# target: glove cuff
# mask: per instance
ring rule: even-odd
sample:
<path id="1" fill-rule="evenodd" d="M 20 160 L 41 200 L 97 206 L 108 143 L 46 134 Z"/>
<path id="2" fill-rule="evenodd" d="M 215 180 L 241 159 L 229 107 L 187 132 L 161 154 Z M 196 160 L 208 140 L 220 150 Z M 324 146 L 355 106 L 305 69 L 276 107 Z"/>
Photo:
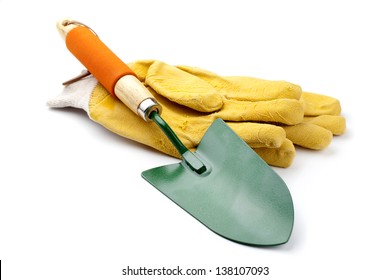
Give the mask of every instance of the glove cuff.
<path id="1" fill-rule="evenodd" d="M 97 80 L 92 76 L 80 80 L 65 87 L 64 86 L 62 93 L 56 97 L 48 101 L 47 105 L 52 108 L 57 108 L 72 107 L 82 109 L 87 112 L 89 117 L 89 101 L 92 93 L 97 84 Z"/>

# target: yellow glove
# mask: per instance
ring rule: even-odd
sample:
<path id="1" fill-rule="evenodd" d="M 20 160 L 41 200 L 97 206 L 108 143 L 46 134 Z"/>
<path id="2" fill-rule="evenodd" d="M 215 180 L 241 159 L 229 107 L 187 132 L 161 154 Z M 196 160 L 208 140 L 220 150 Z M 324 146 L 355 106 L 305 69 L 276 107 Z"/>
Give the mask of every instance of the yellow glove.
<path id="1" fill-rule="evenodd" d="M 291 126 L 283 126 L 289 139 L 295 144 L 309 149 L 320 150 L 328 146 L 331 142 L 333 135 L 340 135 L 344 133 L 346 126 L 346 122 L 344 117 L 340 116 L 341 109 L 340 102 L 336 99 L 328 96 L 307 92 L 303 92 L 300 99 L 304 106 L 304 120 L 299 124 Z"/>
<path id="2" fill-rule="evenodd" d="M 245 121 L 276 123 L 282 126 L 285 130 L 288 138 L 295 144 L 306 148 L 318 150 L 327 147 L 331 142 L 333 134 L 340 135 L 345 131 L 345 119 L 339 115 L 341 110 L 340 104 L 337 99 L 327 96 L 306 92 L 302 92 L 299 86 L 281 81 L 270 81 L 248 77 L 222 77 L 211 72 L 196 67 L 182 66 L 174 67 L 158 61 L 146 60 L 131 63 L 130 67 L 136 72 L 141 81 L 150 86 L 161 95 L 177 103 L 191 108 L 198 111 L 214 112 L 213 116 L 219 117 L 227 121 L 232 121 L 236 122 Z M 299 99 L 304 109 L 304 119 L 301 121 L 301 108 L 296 105 L 294 99 Z M 244 126 L 239 126 L 245 131 L 238 131 L 238 126 L 234 129 L 240 134 L 247 132 Z M 234 123 L 228 123 L 232 128 Z"/>
<path id="3" fill-rule="evenodd" d="M 264 160 L 273 165 L 286 167 L 291 164 L 295 154 L 294 145 L 286 138 L 285 129 L 279 126 L 264 124 L 259 122 L 281 123 L 287 125 L 299 124 L 303 119 L 303 104 L 298 100 L 301 95 L 301 87 L 285 82 L 276 82 L 243 77 L 231 77 L 224 79 L 206 71 L 196 68 L 175 67 L 156 61 L 141 61 L 130 65 L 140 78 L 163 107 L 162 115 L 186 146 L 193 149 L 197 146 L 205 131 L 216 117 L 220 117 L 227 121 L 234 121 L 228 123 Z M 155 148 L 170 155 L 178 156 L 176 151 L 162 133 L 150 123 L 146 123 L 134 114 L 119 101 L 103 89 L 101 85 L 93 86 L 96 82 L 93 78 L 89 78 L 67 87 L 62 95 L 48 102 L 50 107 L 62 107 L 69 106 L 81 108 L 87 111 L 90 118 L 118 134 Z"/>

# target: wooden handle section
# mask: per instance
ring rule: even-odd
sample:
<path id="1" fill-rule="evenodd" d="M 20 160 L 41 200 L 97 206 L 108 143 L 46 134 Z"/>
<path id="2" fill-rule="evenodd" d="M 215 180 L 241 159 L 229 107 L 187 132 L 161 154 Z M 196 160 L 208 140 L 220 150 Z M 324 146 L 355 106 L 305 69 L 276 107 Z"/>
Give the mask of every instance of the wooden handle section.
<path id="1" fill-rule="evenodd" d="M 130 75 L 126 75 L 119 79 L 115 86 L 114 90 L 117 97 L 129 108 L 135 113 L 139 114 L 138 109 L 139 105 L 146 99 L 153 97 L 144 85 L 134 76 Z"/>
<path id="2" fill-rule="evenodd" d="M 134 72 L 119 58 L 87 27 L 73 24 L 68 24 L 72 20 L 66 19 L 57 23 L 57 27 L 61 35 L 65 40 L 68 49 L 96 78 L 110 93 L 116 96 L 136 114 L 139 106 L 144 100 L 153 97 L 140 81 L 137 78 Z"/>

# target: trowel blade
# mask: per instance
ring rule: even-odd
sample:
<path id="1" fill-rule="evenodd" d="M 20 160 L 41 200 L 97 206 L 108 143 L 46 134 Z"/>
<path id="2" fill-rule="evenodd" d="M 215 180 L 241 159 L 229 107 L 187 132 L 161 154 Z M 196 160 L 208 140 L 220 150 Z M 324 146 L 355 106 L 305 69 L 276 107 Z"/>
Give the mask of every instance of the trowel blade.
<path id="1" fill-rule="evenodd" d="M 195 155 L 206 164 L 207 170 L 204 174 L 199 175 L 193 171 L 183 162 L 155 168 L 143 172 L 142 175 L 147 181 L 211 230 L 226 238 L 240 243 L 257 246 L 279 245 L 288 241 L 292 231 L 294 220 L 294 212 L 292 199 L 289 191 L 283 180 L 241 139 L 220 119 L 216 119 L 207 131 L 200 143 Z"/>

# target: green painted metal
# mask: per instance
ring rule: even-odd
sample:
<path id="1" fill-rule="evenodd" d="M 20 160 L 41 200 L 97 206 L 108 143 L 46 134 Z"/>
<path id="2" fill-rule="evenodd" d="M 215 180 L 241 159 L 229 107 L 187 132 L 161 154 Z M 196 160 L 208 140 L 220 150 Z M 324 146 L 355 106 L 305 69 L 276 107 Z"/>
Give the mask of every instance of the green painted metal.
<path id="1" fill-rule="evenodd" d="M 288 241 L 292 231 L 294 220 L 294 212 L 292 199 L 289 191 L 283 180 L 242 140 L 220 119 L 216 119 L 207 131 L 194 154 L 206 167 L 206 171 L 201 174 L 194 172 L 185 161 L 175 164 L 154 168 L 143 172 L 141 176 L 186 211 L 214 232 L 230 240 L 245 244 L 257 246 L 266 246 L 283 244 Z"/>
<path id="2" fill-rule="evenodd" d="M 153 111 L 149 116 L 161 129 L 183 158 L 188 166 L 197 173 L 201 174 L 207 170 L 204 164 L 190 151 L 188 149 L 180 140 L 174 132 L 170 127 L 159 114 L 157 111 Z"/>

